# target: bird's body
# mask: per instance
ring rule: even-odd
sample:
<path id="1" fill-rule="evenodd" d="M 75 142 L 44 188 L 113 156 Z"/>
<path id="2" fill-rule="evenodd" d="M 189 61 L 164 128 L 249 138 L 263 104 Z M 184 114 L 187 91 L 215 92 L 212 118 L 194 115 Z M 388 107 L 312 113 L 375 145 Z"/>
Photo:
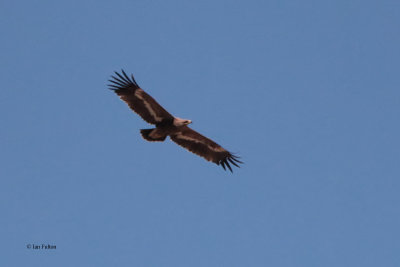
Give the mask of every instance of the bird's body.
<path id="1" fill-rule="evenodd" d="M 225 169 L 225 165 L 231 172 L 232 169 L 229 163 L 239 167 L 238 163 L 243 163 L 237 159 L 238 157 L 229 152 L 213 141 L 195 131 L 187 126 L 187 125 L 193 122 L 191 120 L 183 119 L 173 116 L 160 105 L 149 95 L 142 89 L 137 84 L 133 76 L 128 77 L 122 69 L 122 75 L 116 72 L 117 77 L 113 76 L 111 81 L 110 89 L 114 91 L 122 100 L 128 104 L 131 109 L 139 115 L 147 122 L 157 127 L 150 129 L 143 129 L 140 131 L 143 138 L 148 141 L 154 142 L 159 141 L 164 141 L 168 135 L 175 143 L 200 156 L 221 166 Z"/>

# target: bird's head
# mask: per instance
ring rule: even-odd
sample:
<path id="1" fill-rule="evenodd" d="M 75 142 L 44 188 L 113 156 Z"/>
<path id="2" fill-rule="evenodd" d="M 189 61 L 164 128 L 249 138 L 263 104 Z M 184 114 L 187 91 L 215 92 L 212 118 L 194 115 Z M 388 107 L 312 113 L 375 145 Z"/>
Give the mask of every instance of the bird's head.
<path id="1" fill-rule="evenodd" d="M 180 127 L 178 126 L 182 126 L 187 125 L 192 123 L 192 121 L 187 119 L 175 118 L 174 119 L 173 125 L 174 123 L 174 125 Z"/>

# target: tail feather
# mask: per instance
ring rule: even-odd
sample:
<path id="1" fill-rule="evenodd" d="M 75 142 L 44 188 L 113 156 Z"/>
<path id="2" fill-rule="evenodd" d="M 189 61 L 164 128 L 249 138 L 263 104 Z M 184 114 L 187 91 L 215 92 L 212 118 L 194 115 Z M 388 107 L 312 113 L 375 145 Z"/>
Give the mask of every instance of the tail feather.
<path id="1" fill-rule="evenodd" d="M 164 141 L 166 139 L 166 135 L 164 136 L 155 137 L 153 132 L 153 136 L 151 136 L 151 133 L 157 128 L 152 128 L 154 129 L 141 129 L 140 132 L 142 136 L 145 140 L 153 142 L 158 141 Z"/>

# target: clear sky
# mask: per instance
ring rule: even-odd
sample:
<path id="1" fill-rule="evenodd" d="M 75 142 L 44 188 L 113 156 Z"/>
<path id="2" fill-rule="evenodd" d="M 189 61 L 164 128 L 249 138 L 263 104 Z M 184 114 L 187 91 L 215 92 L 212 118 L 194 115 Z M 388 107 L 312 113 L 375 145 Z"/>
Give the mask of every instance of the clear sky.
<path id="1" fill-rule="evenodd" d="M 189 1 L 17 1 L 3 0 L 0 4 L 0 111 L 1 117 L 0 140 L 0 266 L 325 266 L 400 266 L 400 141 L 400 2 L 387 0 L 291 1 L 223 1 L 219 0 Z M 190 153 L 168 140 L 164 143 L 148 143 L 139 136 L 139 129 L 150 127 L 128 108 L 106 85 L 111 73 L 122 68 L 134 74 L 139 85 L 174 115 L 193 120 L 192 127 L 243 158 L 245 165 L 231 173 Z M 27 249 L 32 245 L 55 245 L 57 249 Z"/>

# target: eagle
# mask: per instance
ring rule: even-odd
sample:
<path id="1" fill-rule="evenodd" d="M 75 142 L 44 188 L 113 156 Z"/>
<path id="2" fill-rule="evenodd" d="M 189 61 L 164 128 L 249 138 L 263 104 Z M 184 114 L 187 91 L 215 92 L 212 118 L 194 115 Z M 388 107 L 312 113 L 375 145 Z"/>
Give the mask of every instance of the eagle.
<path id="1" fill-rule="evenodd" d="M 187 125 L 193 122 L 188 119 L 183 119 L 173 116 L 166 110 L 153 98 L 142 89 L 140 88 L 133 75 L 130 77 L 121 69 L 122 74 L 115 72 L 116 76 L 112 75 L 110 80 L 109 89 L 112 90 L 136 113 L 145 121 L 156 126 L 155 128 L 147 129 L 141 129 L 140 132 L 144 139 L 151 142 L 163 142 L 168 135 L 172 141 L 193 153 L 198 155 L 209 161 L 222 166 L 225 171 L 226 167 L 232 172 L 231 164 L 239 168 L 239 163 L 243 163 L 238 159 L 239 157 L 228 151 L 213 141 L 190 128 Z"/>

